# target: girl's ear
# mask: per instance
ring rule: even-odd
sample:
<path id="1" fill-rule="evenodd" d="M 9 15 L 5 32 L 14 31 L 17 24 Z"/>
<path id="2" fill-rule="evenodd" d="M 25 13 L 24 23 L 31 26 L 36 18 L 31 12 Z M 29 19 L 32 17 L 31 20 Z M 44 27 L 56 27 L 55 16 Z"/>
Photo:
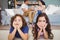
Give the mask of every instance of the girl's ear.
<path id="1" fill-rule="evenodd" d="M 36 23 L 37 25 L 38 27 L 38 22 Z"/>
<path id="2" fill-rule="evenodd" d="M 46 23 L 45 25 L 47 28 L 48 23 Z"/>
<path id="3" fill-rule="evenodd" d="M 37 23 L 36 23 L 37 25 L 39 24 Z"/>
<path id="4" fill-rule="evenodd" d="M 48 23 L 45 24 L 48 25 Z"/>
<path id="5" fill-rule="evenodd" d="M 47 25 L 49 24 L 47 23 L 46 23 Z"/>

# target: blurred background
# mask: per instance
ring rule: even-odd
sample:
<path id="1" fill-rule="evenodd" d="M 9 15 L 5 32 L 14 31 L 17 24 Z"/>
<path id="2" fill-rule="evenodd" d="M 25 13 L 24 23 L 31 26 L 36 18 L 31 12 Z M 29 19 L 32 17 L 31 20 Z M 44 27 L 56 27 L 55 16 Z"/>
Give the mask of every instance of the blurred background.
<path id="1" fill-rule="evenodd" d="M 0 40 L 8 40 L 8 36 L 10 27 L 10 20 L 11 18 L 14 14 L 14 10 L 19 8 L 24 1 L 25 0 L 0 0 Z M 60 40 L 59 36 L 60 37 L 59 33 L 60 35 L 60 0 L 42 0 L 45 2 L 46 6 L 46 7 L 45 11 L 49 18 L 51 25 L 52 31 L 54 35 L 54 39 L 52 40 Z M 32 5 L 38 5 L 38 4 L 37 0 L 29 0 L 29 2 L 28 6 L 30 7 Z M 17 12 L 22 13 L 20 11 Z M 32 35 L 30 34 L 29 34 L 30 36 Z"/>

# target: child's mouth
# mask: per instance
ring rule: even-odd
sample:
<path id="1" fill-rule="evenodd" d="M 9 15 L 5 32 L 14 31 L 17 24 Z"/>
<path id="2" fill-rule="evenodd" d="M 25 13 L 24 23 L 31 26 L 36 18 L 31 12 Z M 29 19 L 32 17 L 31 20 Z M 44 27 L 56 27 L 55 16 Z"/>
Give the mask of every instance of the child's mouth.
<path id="1" fill-rule="evenodd" d="M 14 25 L 18 25 L 20 24 L 16 24 Z"/>

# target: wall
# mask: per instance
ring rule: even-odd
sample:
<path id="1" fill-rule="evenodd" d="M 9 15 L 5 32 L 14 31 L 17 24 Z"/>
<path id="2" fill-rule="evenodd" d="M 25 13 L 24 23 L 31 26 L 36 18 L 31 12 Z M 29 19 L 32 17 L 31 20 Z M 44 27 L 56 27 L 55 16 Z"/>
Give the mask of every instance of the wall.
<path id="1" fill-rule="evenodd" d="M 8 8 L 8 0 L 0 0 L 1 2 L 1 7 L 3 11 L 5 9 Z"/>
<path id="2" fill-rule="evenodd" d="M 46 4 L 47 5 L 52 4 L 56 5 L 60 5 L 60 0 L 44 0 Z"/>

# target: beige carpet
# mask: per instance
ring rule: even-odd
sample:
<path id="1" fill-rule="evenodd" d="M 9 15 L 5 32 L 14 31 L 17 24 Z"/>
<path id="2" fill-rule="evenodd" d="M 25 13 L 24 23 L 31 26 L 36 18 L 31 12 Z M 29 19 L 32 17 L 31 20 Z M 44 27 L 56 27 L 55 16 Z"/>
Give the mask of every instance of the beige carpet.
<path id="1" fill-rule="evenodd" d="M 0 30 L 0 40 L 8 40 L 8 38 L 9 30 Z M 54 35 L 54 39 L 52 40 L 60 40 L 60 30 L 52 30 L 52 32 Z M 29 30 L 29 40 L 33 40 L 33 36 L 32 35 L 31 30 Z"/>
<path id="2" fill-rule="evenodd" d="M 10 26 L 0 26 L 0 40 L 8 40 L 8 37 Z M 51 26 L 52 30 L 52 32 L 54 35 L 54 39 L 52 40 L 60 40 L 60 26 Z M 29 40 L 33 40 L 32 32 L 30 31 L 33 29 L 29 28 Z M 40 38 L 40 40 L 41 40 L 41 39 Z M 44 40 L 44 39 L 43 38 L 43 40 Z"/>

